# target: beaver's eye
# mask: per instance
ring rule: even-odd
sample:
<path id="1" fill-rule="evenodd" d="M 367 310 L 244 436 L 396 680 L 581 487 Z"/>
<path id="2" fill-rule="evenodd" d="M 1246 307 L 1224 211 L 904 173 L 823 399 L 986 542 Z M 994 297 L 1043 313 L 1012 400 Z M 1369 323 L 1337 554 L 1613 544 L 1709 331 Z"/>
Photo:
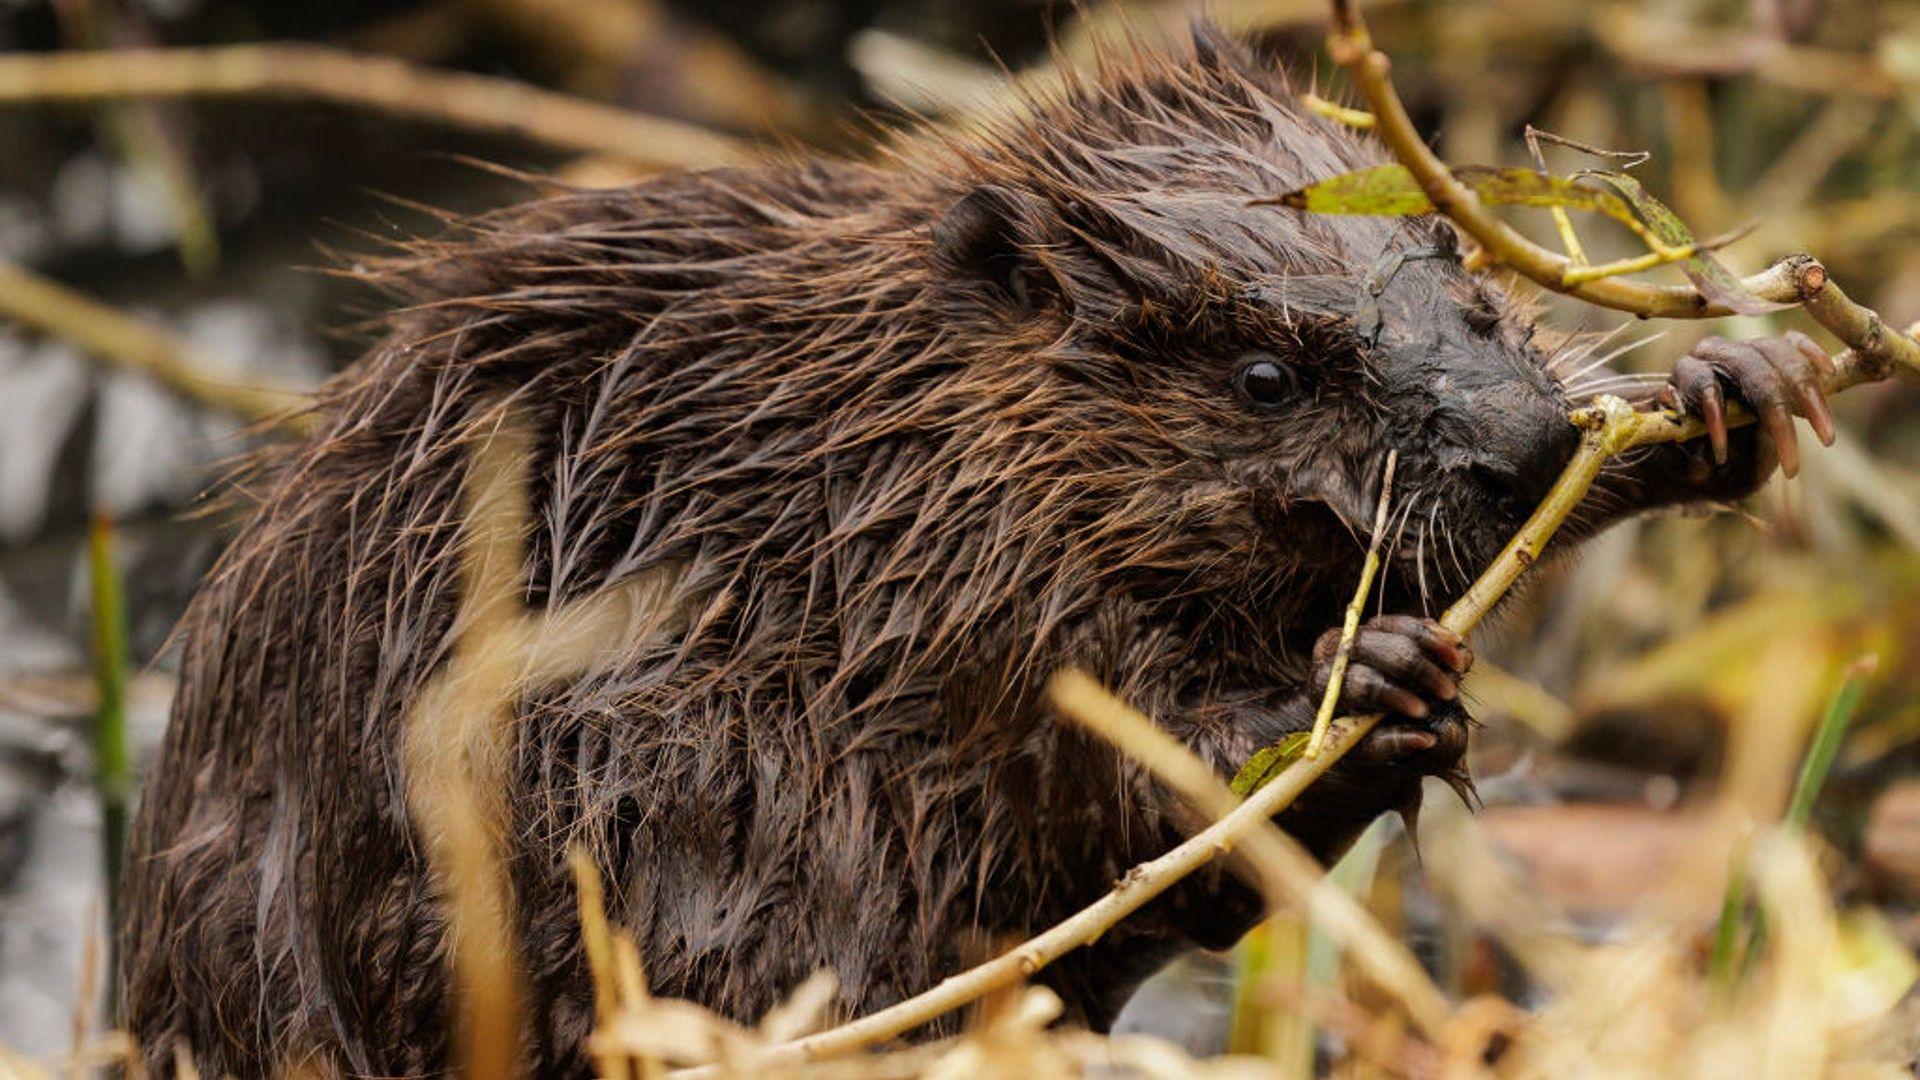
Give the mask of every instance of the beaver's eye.
<path id="1" fill-rule="evenodd" d="M 1237 365 L 1234 379 L 1236 390 L 1245 401 L 1257 407 L 1272 407 L 1283 403 L 1293 396 L 1296 389 L 1295 376 L 1289 367 L 1271 354 L 1263 352 L 1253 352 L 1242 357 Z"/>

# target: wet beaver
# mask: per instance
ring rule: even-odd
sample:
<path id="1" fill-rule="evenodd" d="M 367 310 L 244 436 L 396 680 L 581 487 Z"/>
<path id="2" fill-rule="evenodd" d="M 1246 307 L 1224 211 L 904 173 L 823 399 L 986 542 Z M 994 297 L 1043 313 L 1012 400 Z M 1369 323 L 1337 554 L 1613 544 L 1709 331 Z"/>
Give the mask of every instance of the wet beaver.
<path id="1" fill-rule="evenodd" d="M 1411 258 L 1443 237 L 1435 222 L 1313 217 L 1249 201 L 1381 159 L 1365 139 L 1300 109 L 1275 67 L 1208 32 L 1184 52 L 1117 51 L 1020 120 L 981 135 L 918 133 L 878 165 L 824 162 L 663 177 L 619 191 L 562 191 L 471 221 L 375 270 L 397 301 L 384 341 L 320 394 L 317 434 L 264 460 L 245 486 L 259 505 L 186 616 L 174 719 L 140 814 L 128 888 L 125 1001 L 132 1030 L 160 1063 L 184 1039 L 207 1074 L 262 1075 L 292 1057 L 330 1073 L 416 1075 L 449 1065 L 445 924 L 408 809 L 401 721 L 448 657 L 457 603 L 461 492 L 471 453 L 511 413 L 530 426 L 527 605 L 544 610 L 666 569 L 672 620 L 599 671 L 521 694 L 504 801 L 531 1018 L 527 1062 L 541 1072 L 579 1073 L 592 996 L 564 851 L 582 844 L 608 880 L 613 918 L 636 930 L 654 989 L 751 1019 L 818 967 L 834 969 L 846 1013 L 884 1006 L 1079 908 L 1183 835 L 1178 802 L 1126 761 L 1048 715 L 1041 684 L 1068 663 L 1099 675 L 1223 771 L 1310 718 L 1388 448 L 1400 451 L 1385 610 L 1360 634 L 1343 704 L 1395 715 L 1281 822 L 1323 858 L 1458 764 L 1467 729 L 1453 697 L 1470 651 L 1425 617 L 1497 551 L 1569 455 L 1568 388 L 1507 298 L 1447 258 Z M 1610 472 L 1579 530 L 1651 505 L 1743 494 L 1769 472 L 1796 410 L 1827 431 L 1807 342 L 1714 343 L 1683 361 L 1674 385 L 1704 414 L 1735 398 L 1767 411 L 1775 439 L 1735 432 L 1707 450 L 1664 447 Z M 1043 972 L 1078 1022 L 1103 1027 L 1136 981 L 1180 948 L 1230 943 L 1259 913 L 1247 890 L 1221 870 L 1191 878 L 1122 927 Z M 1388 262 L 1374 328 L 1354 316 L 1368 276 Z"/>

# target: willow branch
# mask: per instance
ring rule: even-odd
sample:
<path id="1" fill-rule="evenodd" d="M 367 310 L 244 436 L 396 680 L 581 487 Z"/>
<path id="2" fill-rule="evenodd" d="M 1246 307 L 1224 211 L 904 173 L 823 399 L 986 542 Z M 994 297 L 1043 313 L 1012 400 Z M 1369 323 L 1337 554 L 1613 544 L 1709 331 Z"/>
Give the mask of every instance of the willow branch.
<path id="1" fill-rule="evenodd" d="M 11 263 L 0 261 L 0 317 L 75 345 L 95 357 L 142 374 L 200 404 L 250 423 L 267 424 L 298 431 L 308 428 L 311 416 L 302 410 L 307 397 L 298 391 L 243 384 L 211 374 L 212 366 L 192 353 L 191 348 L 168 331 Z"/>
<path id="2" fill-rule="evenodd" d="M 0 104 L 91 103 L 131 99 L 272 97 L 315 100 L 371 109 L 409 118 L 516 137 L 571 152 L 612 156 L 656 168 L 705 168 L 752 161 L 754 154 L 741 143 L 696 127 L 500 78 L 428 69 L 401 60 L 303 44 L 266 44 L 197 48 L 78 51 L 0 56 Z"/>
<path id="3" fill-rule="evenodd" d="M 1429 147 L 1414 125 L 1390 79 L 1390 59 L 1374 45 L 1353 0 L 1332 0 L 1333 22 L 1328 41 L 1329 55 L 1349 72 L 1375 118 L 1375 129 L 1396 159 L 1409 171 L 1437 210 L 1479 243 L 1487 254 L 1544 287 L 1603 306 L 1647 317 L 1714 317 L 1733 313 L 1689 286 L 1648 284 L 1618 277 L 1588 278 L 1582 268 L 1567 256 L 1532 242 L 1492 213 Z M 1741 282 L 1749 292 L 1769 302 L 1804 305 L 1812 316 L 1852 349 L 1881 353 L 1913 372 L 1920 373 L 1920 344 L 1902 335 L 1886 335 L 1887 341 L 1868 341 L 1860 310 L 1827 281 L 1825 271 L 1810 256 L 1791 256 Z"/>

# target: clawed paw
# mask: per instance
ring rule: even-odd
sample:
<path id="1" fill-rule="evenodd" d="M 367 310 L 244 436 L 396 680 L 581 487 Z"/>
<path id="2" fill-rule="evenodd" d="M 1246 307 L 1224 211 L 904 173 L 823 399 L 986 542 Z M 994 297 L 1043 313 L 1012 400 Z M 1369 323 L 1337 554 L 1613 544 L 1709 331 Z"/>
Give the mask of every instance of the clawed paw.
<path id="1" fill-rule="evenodd" d="M 1405 615 L 1383 615 L 1363 624 L 1354 637 L 1337 710 L 1341 713 L 1382 713 L 1384 718 L 1349 755 L 1359 764 L 1400 766 L 1426 775 L 1446 776 L 1456 771 L 1467 746 L 1469 720 L 1457 704 L 1460 680 L 1473 664 L 1473 652 L 1464 640 L 1434 620 Z M 1336 629 L 1322 636 L 1315 645 L 1313 687 L 1315 695 L 1324 694 L 1341 634 Z"/>
<path id="2" fill-rule="evenodd" d="M 1795 331 L 1778 337 L 1736 342 L 1715 336 L 1704 339 L 1675 365 L 1661 400 L 1699 418 L 1706 425 L 1715 463 L 1725 465 L 1728 459 L 1728 433 L 1725 414 L 1726 401 L 1737 401 L 1755 413 L 1786 476 L 1797 474 L 1799 459 L 1793 416 L 1805 417 L 1821 442 L 1830 446 L 1836 433 L 1820 379 L 1834 370 L 1832 360 L 1812 339 Z"/>
<path id="3" fill-rule="evenodd" d="M 1460 678 L 1471 668 L 1474 653 L 1464 640 L 1436 621 L 1407 615 L 1382 615 L 1361 625 L 1353 640 L 1339 702 L 1340 711 L 1395 714 L 1412 719 L 1425 719 L 1439 706 L 1457 697 Z M 1341 636 L 1338 629 L 1323 634 L 1315 644 L 1312 689 L 1316 695 L 1325 693 Z"/>

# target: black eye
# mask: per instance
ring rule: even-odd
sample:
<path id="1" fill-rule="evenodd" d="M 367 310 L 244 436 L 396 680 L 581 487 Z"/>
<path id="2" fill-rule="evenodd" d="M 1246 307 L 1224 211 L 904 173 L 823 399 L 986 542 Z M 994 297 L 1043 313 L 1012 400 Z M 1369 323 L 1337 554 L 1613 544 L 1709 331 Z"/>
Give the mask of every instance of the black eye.
<path id="1" fill-rule="evenodd" d="M 1272 407 L 1283 403 L 1294 395 L 1296 388 L 1295 376 L 1287 365 L 1268 353 L 1256 352 L 1244 356 L 1237 365 L 1234 379 L 1237 392 L 1250 404 L 1261 407 Z"/>

